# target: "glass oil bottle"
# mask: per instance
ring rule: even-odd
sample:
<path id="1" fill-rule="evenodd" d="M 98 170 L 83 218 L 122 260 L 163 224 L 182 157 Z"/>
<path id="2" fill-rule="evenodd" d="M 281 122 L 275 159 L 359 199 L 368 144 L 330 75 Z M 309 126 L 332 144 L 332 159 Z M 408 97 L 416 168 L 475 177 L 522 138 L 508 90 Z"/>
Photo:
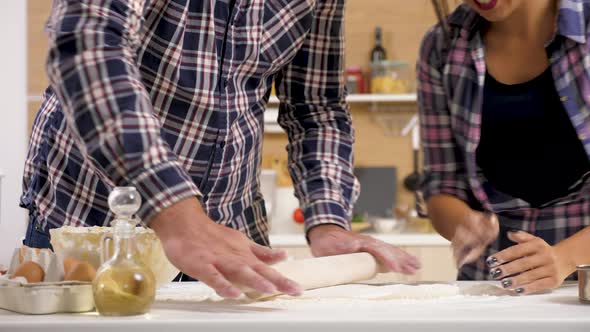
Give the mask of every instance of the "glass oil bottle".
<path id="1" fill-rule="evenodd" d="M 102 264 L 93 283 L 93 291 L 96 308 L 101 315 L 110 316 L 122 316 L 139 315 L 148 312 L 155 298 L 155 292 L 156 284 L 154 275 L 150 268 L 144 265 L 138 257 L 134 243 L 135 231 L 138 222 L 133 216 L 139 209 L 141 205 L 141 198 L 134 187 L 116 187 L 108 198 L 109 207 L 116 217 L 112 222 L 113 234 L 106 235 L 102 241 L 101 248 Z M 109 242 L 112 242 L 113 252 L 109 259 Z"/>

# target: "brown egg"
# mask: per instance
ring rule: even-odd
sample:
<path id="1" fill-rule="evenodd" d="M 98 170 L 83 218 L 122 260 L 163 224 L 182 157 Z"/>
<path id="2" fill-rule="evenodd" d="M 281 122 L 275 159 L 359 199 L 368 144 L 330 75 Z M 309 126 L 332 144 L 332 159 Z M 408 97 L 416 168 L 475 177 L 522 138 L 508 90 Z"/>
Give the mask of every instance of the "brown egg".
<path id="1" fill-rule="evenodd" d="M 92 282 L 96 274 L 95 268 L 90 264 L 86 262 L 80 262 L 72 267 L 65 276 L 64 281 L 75 281 L 88 282 Z"/>
<path id="2" fill-rule="evenodd" d="M 74 266 L 80 263 L 80 261 L 76 259 L 70 257 L 63 260 L 65 261 L 63 263 L 64 267 L 64 274 L 66 275 L 71 271 Z"/>
<path id="3" fill-rule="evenodd" d="M 30 283 L 35 283 L 44 281 L 45 273 L 43 269 L 40 265 L 32 261 L 28 261 L 21 264 L 16 270 L 12 277 L 23 277 Z"/>

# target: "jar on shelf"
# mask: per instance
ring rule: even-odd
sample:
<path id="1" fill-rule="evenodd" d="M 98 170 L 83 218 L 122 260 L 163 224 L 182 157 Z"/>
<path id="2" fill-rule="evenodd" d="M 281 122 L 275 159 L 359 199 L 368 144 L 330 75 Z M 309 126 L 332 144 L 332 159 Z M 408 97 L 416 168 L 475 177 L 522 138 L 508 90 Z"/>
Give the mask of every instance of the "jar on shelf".
<path id="1" fill-rule="evenodd" d="M 411 79 L 411 72 L 407 63 L 402 61 L 382 61 L 371 64 L 371 93 L 376 94 L 403 94 L 412 92 Z"/>
<path id="2" fill-rule="evenodd" d="M 354 65 L 356 66 L 351 66 L 346 69 L 346 84 L 347 90 L 349 94 L 360 94 L 365 93 L 365 86 L 363 74 L 361 66 Z"/>

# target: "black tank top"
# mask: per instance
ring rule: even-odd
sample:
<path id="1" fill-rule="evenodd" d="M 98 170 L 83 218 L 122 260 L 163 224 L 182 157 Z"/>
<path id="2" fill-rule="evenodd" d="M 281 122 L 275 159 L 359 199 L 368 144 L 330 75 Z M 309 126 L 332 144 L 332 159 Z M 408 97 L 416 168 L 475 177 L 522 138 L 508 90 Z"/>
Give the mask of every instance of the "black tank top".
<path id="1" fill-rule="evenodd" d="M 476 152 L 477 163 L 486 178 L 495 189 L 526 201 L 533 207 L 537 207 L 567 194 L 569 188 L 590 170 L 590 162 L 586 152 L 557 93 L 551 72 L 548 68 L 543 74 L 528 82 L 520 84 L 508 85 L 499 82 L 487 73 L 484 89 L 484 99 L 482 113 L 481 140 Z"/>

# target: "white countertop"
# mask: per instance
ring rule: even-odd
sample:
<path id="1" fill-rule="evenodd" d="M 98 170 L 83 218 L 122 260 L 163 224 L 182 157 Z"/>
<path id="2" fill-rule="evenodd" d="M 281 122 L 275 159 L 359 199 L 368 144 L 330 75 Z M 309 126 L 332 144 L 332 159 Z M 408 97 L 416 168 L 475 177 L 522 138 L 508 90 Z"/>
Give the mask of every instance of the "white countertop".
<path id="1" fill-rule="evenodd" d="M 553 332 L 557 331 L 586 332 L 590 330 L 590 305 L 581 304 L 577 297 L 577 285 L 571 284 L 547 294 L 528 296 L 464 296 L 424 300 L 337 301 L 327 302 L 308 300 L 281 299 L 273 301 L 251 303 L 203 301 L 179 302 L 157 302 L 149 314 L 143 316 L 111 318 L 101 317 L 94 313 L 75 315 L 24 316 L 0 310 L 0 331 L 23 331 L 62 332 L 77 331 L 92 332 L 96 331 L 155 332 L 213 331 L 226 332 L 302 332 L 351 331 L 416 332 L 427 331 L 478 332 L 516 331 L 523 332 Z M 205 286 L 196 283 L 181 285 L 183 293 L 203 291 Z M 474 286 L 475 282 L 463 282 L 460 287 Z"/>
<path id="2" fill-rule="evenodd" d="M 376 238 L 385 242 L 398 246 L 450 246 L 450 242 L 441 236 L 437 234 L 404 233 L 396 234 L 376 234 L 366 233 L 366 235 L 374 236 Z M 273 247 L 303 247 L 308 246 L 304 234 L 278 234 L 276 235 L 270 234 L 270 242 Z"/>

